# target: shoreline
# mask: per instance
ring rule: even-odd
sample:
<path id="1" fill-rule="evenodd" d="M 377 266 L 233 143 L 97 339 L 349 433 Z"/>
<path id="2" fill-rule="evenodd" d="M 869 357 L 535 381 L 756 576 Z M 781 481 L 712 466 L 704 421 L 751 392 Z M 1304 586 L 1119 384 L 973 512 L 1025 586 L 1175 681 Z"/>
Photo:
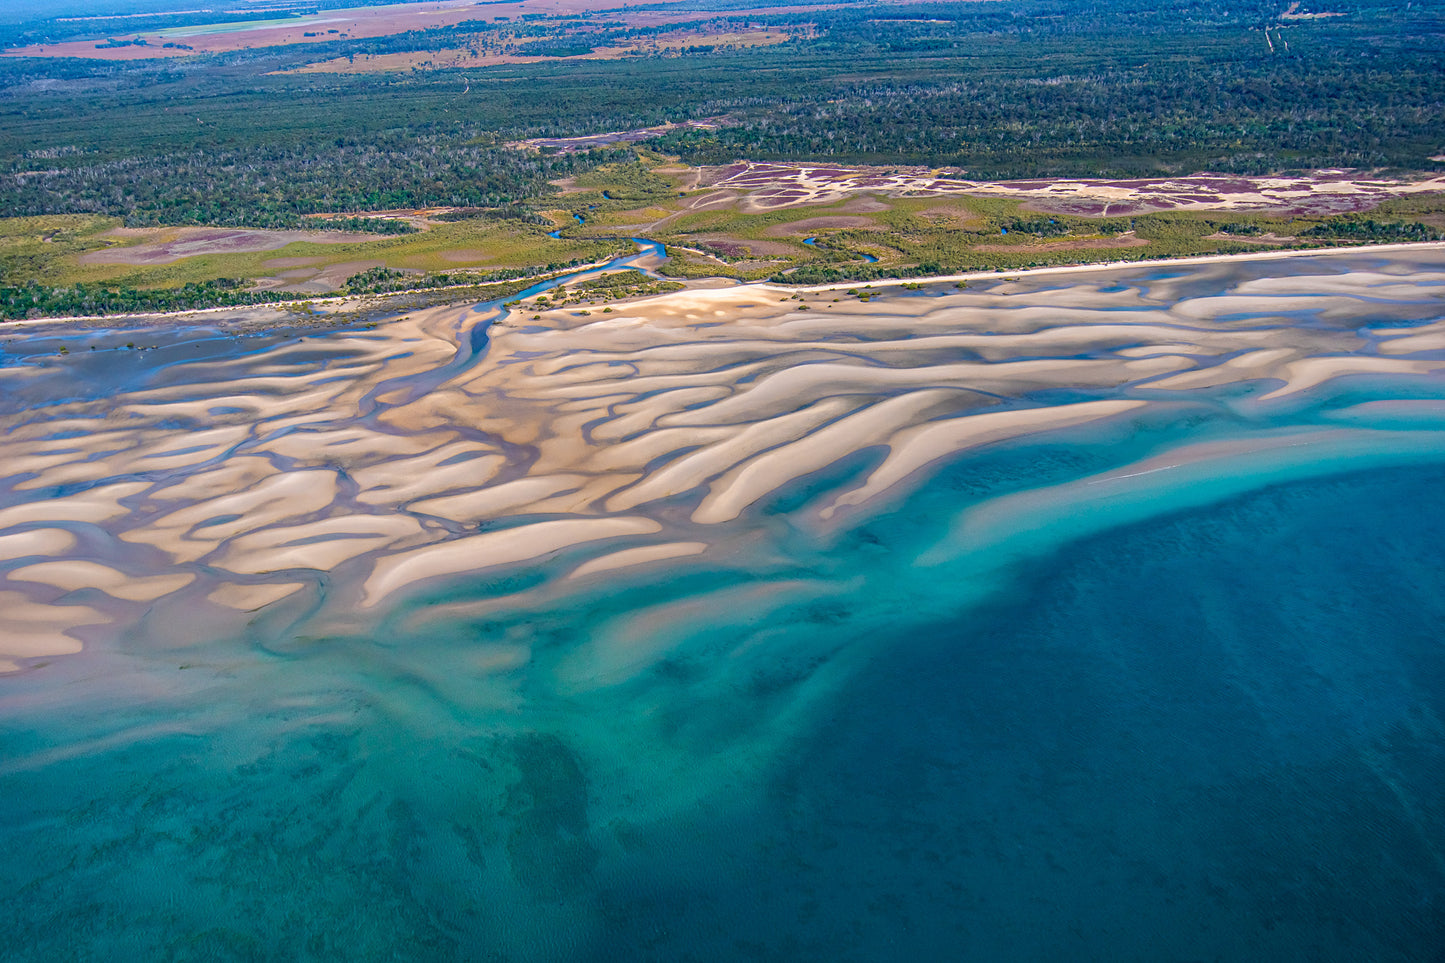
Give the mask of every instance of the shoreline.
<path id="1" fill-rule="evenodd" d="M 1256 260 L 1355 253 L 1371 251 L 1387 252 L 1445 249 L 1445 240 L 1310 248 L 1282 249 L 1133 260 L 1086 262 L 1011 270 L 993 270 L 898 278 L 835 282 L 821 285 L 788 285 L 766 280 L 740 281 L 730 278 L 666 278 L 695 288 L 701 282 L 729 281 L 729 286 L 758 286 L 780 291 L 811 292 L 846 290 L 852 288 L 883 288 L 907 284 L 927 284 L 977 280 L 993 280 L 1141 267 L 1218 263 L 1240 260 Z M 0 333 L 13 328 L 72 322 L 136 321 L 174 319 L 243 310 L 264 310 L 293 311 L 301 304 L 340 304 L 351 300 L 433 293 L 507 282 L 481 282 L 390 293 L 386 295 L 338 295 L 298 298 L 293 301 L 264 302 L 256 304 L 222 306 L 167 312 L 74 316 L 50 316 L 35 318 L 0 320 Z M 603 267 L 609 262 L 597 262 L 570 269 L 568 273 Z M 543 274 L 511 280 L 538 282 L 552 276 Z M 363 302 L 358 308 L 381 307 Z M 319 322 L 329 315 L 312 315 Z"/>

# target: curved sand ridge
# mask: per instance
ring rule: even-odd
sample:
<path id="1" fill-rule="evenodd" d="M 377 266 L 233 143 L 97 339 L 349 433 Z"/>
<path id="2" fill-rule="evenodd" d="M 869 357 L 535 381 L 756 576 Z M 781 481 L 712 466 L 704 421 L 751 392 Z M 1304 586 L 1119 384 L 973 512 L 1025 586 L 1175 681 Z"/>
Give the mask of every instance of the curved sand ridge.
<path id="1" fill-rule="evenodd" d="M 447 581 L 541 565 L 586 581 L 706 562 L 768 537 L 753 523 L 782 493 L 807 493 L 783 518 L 790 530 L 816 539 L 887 509 L 932 467 L 963 452 L 1046 437 L 1102 441 L 1224 409 L 1237 422 L 1317 410 L 1334 387 L 1387 378 L 1436 389 L 1445 363 L 1445 252 L 1423 251 L 1393 265 L 1364 253 L 1195 266 L 1186 271 L 1133 267 L 1002 280 L 965 292 L 946 285 L 859 302 L 814 292 L 803 312 L 789 290 L 763 285 L 687 291 L 623 305 L 610 315 L 557 311 L 494 325 L 485 357 L 463 365 L 457 351 L 476 316 L 463 306 L 432 309 L 369 331 L 323 334 L 228 359 L 172 362 L 141 373 L 105 401 L 60 401 L 0 417 L 6 478 L 0 488 L 0 583 L 6 631 L 0 638 L 0 670 L 140 629 L 154 642 L 235 631 L 266 606 L 345 623 Z M 1353 452 L 1381 424 L 1445 420 L 1441 404 L 1368 402 L 1335 417 Z M 69 399 L 67 360 L 53 357 L 38 365 L 0 368 L 0 393 L 14 383 Z M 828 473 L 859 452 L 871 458 L 859 471 Z M 1168 459 L 1121 478 L 1175 468 Z M 959 531 L 980 539 L 979 516 Z M 1020 511 L 997 509 L 1015 525 Z"/>

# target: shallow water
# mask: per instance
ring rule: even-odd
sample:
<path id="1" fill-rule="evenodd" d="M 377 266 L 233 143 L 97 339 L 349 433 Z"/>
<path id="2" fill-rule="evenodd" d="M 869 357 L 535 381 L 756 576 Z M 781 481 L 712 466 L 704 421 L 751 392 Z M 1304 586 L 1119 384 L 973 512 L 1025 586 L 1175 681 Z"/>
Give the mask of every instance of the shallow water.
<path id="1" fill-rule="evenodd" d="M 1173 387 L 1143 369 L 1128 382 L 1027 385 L 1010 404 L 1050 407 L 1127 397 L 1143 407 L 959 451 L 840 516 L 824 512 L 886 468 L 889 449 L 864 442 L 748 503 L 735 520 L 695 521 L 708 489 L 686 489 L 635 508 L 663 528 L 621 546 L 692 537 L 709 546 L 695 558 L 569 578 L 605 550 L 588 545 L 417 583 L 369 609 L 356 606 L 372 555 L 306 577 L 293 567 L 252 581 L 312 579 L 307 589 L 228 623 L 191 587 L 88 637 L 86 649 L 0 678 L 0 902 L 8 919 L 4 956 L 16 959 L 760 959 L 1435 960 L 1445 928 L 1445 500 L 1445 384 L 1432 372 L 1362 370 L 1266 401 L 1278 377 Z M 1443 317 L 1435 264 L 1354 257 L 1100 276 L 1089 285 L 1149 292 L 1176 320 L 1243 332 L 1280 328 L 1327 358 L 1357 329 L 1429 331 Z M 1216 301 L 1257 280 L 1290 290 L 1347 283 L 1339 266 L 1399 282 L 1285 317 L 1263 305 L 1251 315 Z M 329 418 L 401 432 L 389 410 L 412 408 L 443 389 L 431 367 L 412 380 L 383 367 L 360 416 L 327 395 Z M 315 348 L 255 344 L 244 364 L 334 376 L 364 369 L 367 344 L 335 335 Z M 151 576 L 178 565 L 206 587 L 229 577 L 226 542 L 194 564 L 117 551 L 102 524 L 65 524 L 91 555 Z M 209 348 L 124 382 L 131 405 L 191 395 L 214 361 Z M 269 433 L 168 472 L 185 478 L 273 444 Z M 58 431 L 74 415 L 33 387 L 28 416 Z M 563 518 L 552 508 L 482 521 L 483 533 Z M 1058 277 L 1014 286 L 1018 302 L 1064 288 Z M 103 593 L 83 588 L 49 601 L 107 607 Z M 345 511 L 371 511 L 362 465 Z M 89 484 L 174 483 L 132 470 Z M 547 447 L 514 456 L 544 478 Z M 38 497 L 13 477 L 3 507 Z M 920 344 L 918 365 L 963 356 Z M 726 398 L 762 398 L 766 375 Z M 856 339 L 859 378 L 879 365 Z M 1389 357 L 1436 358 L 1424 341 Z M 1361 337 L 1360 355 L 1375 358 L 1385 342 Z M 696 456 L 688 446 L 653 471 Z"/>

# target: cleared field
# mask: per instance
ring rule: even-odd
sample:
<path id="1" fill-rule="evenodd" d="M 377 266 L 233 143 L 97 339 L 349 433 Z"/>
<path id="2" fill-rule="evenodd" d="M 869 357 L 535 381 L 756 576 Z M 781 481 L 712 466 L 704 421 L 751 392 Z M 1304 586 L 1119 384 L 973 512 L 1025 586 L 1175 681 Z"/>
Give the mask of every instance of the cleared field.
<path id="1" fill-rule="evenodd" d="M 329 10 L 311 16 L 288 18 L 283 21 L 246 21 L 131 34 L 114 38 L 120 40 L 145 39 L 146 46 L 98 47 L 96 39 L 18 48 L 4 51 L 9 56 L 75 57 L 120 60 L 226 52 L 242 49 L 328 42 L 341 38 L 358 39 L 388 36 L 412 30 L 441 28 L 480 18 L 520 18 L 523 13 L 561 16 L 590 11 L 609 10 L 624 6 L 627 0 L 522 0 L 516 3 L 487 4 L 484 14 L 473 0 L 444 0 L 438 3 L 393 5 Z M 166 43 L 183 42 L 188 49 L 162 46 Z"/>
<path id="2" fill-rule="evenodd" d="M 793 39 L 794 34 L 776 30 L 769 32 L 752 30 L 732 33 L 699 33 L 683 32 L 659 36 L 648 41 L 625 45 L 598 47 L 587 53 L 568 56 L 536 56 L 502 53 L 484 53 L 468 48 L 444 48 L 431 51 L 414 51 L 334 58 L 284 72 L 296 74 L 321 73 L 355 74 L 481 67 L 581 60 L 607 60 L 648 55 L 676 54 L 691 46 L 705 46 L 727 49 L 776 45 Z"/>
<path id="3" fill-rule="evenodd" d="M 515 21 L 555 21 L 557 34 L 576 29 L 576 15 L 607 12 L 615 22 L 631 26 L 656 27 L 699 20 L 696 9 L 626 10 L 628 0 L 524 0 L 479 4 L 471 0 L 444 0 L 436 3 L 409 3 L 319 11 L 307 15 L 114 33 L 85 39 L 5 49 L 0 56 L 129 60 L 191 56 L 256 49 L 389 37 L 409 32 L 459 27 L 464 32 L 479 22 L 504 26 Z M 602 59 L 674 52 L 690 46 L 736 49 L 777 44 L 810 33 L 806 28 L 760 30 L 743 27 L 735 31 L 662 33 L 627 45 L 602 47 L 579 58 L 476 53 L 465 47 L 335 58 L 291 72 L 361 73 L 444 67 L 520 64 L 561 59 Z M 732 13 L 758 15 L 805 8 L 774 8 L 761 5 Z M 835 3 L 817 5 L 820 9 L 847 5 Z"/>

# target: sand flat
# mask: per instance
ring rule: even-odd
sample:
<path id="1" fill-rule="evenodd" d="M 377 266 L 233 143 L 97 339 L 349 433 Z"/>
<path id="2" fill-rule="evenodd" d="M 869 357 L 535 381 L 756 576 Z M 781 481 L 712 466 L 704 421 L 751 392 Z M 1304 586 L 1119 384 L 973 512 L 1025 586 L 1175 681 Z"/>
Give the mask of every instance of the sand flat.
<path id="1" fill-rule="evenodd" d="M 59 529 L 37 529 L 8 535 L 0 535 L 0 560 L 9 560 L 35 556 L 47 556 L 58 555 L 68 550 L 76 544 L 75 536 L 67 531 Z"/>
<path id="2" fill-rule="evenodd" d="M 145 482 L 111 484 L 98 490 L 70 496 L 23 503 L 0 510 L 0 531 L 30 522 L 84 522 L 98 524 L 121 517 L 131 511 L 118 502 L 148 488 Z"/>
<path id="3" fill-rule="evenodd" d="M 528 325 L 494 325 L 484 357 L 466 359 L 467 329 L 487 316 L 462 304 L 416 311 L 366 332 L 318 333 L 264 350 L 168 366 L 161 382 L 140 378 L 113 397 L 0 417 L 0 454 L 16 479 L 0 500 L 0 575 L 39 608 L 31 635 L 74 650 L 70 614 L 35 600 L 83 587 L 119 606 L 97 626 L 142 602 L 162 610 L 204 596 L 220 626 L 299 593 L 315 572 L 326 575 L 315 619 L 346 624 L 433 581 L 529 567 L 543 582 L 527 596 L 546 597 L 548 586 L 701 556 L 767 515 L 769 498 L 806 479 L 818 492 L 789 518 L 807 537 L 865 522 L 947 460 L 993 445 L 1030 443 L 1053 436 L 1107 450 L 1139 429 L 1226 413 L 1229 424 L 1315 411 L 1344 387 L 1412 382 L 1417 392 L 1439 378 L 1439 284 L 1412 285 L 1408 265 L 1445 279 L 1445 245 L 1402 249 L 1400 273 L 1381 265 L 1382 247 L 1360 255 L 1311 253 L 1299 278 L 1286 268 L 1300 252 L 1242 271 L 1219 257 L 1170 262 L 1166 273 L 1141 265 L 1021 272 L 977 286 L 894 297 L 895 285 L 877 284 L 871 304 L 845 300 L 796 311 L 795 290 L 765 283 L 691 290 L 628 302 L 616 318 L 552 311 Z M 1368 429 L 1437 423 L 1427 406 L 1348 409 L 1336 420 Z M 828 469 L 869 448 L 877 457 L 871 472 L 829 479 Z M 48 372 L 0 369 L 0 384 L 40 385 Z M 551 559 L 574 548 L 588 560 Z M 61 483 L 84 489 L 50 497 Z"/>
<path id="4" fill-rule="evenodd" d="M 959 390 L 931 389 L 890 398 L 851 414 L 798 440 L 766 452 L 742 464 L 717 480 L 692 516 L 694 522 L 715 524 L 735 519 L 747 508 L 790 482 L 828 466 L 847 454 L 875 445 L 888 443 L 899 429 L 959 400 Z"/>
<path id="5" fill-rule="evenodd" d="M 32 564 L 9 572 L 8 577 L 14 581 L 37 582 L 49 585 L 67 592 L 90 588 L 97 589 L 118 599 L 129 601 L 151 601 L 183 588 L 194 580 L 195 576 L 188 573 L 178 573 L 148 576 L 129 575 L 116 569 L 91 561 L 79 559 Z"/>
<path id="6" fill-rule="evenodd" d="M 229 539 L 223 551 L 213 564 L 228 571 L 245 574 L 259 574 L 290 569 L 312 569 L 329 572 L 344 562 L 377 549 L 421 534 L 422 527 L 415 519 L 402 515 L 371 515 L 347 514 L 298 525 L 268 527 Z"/>
<path id="7" fill-rule="evenodd" d="M 666 543 L 623 550 L 598 557 L 582 564 L 572 571 L 569 577 L 576 578 L 661 562 L 700 555 L 708 549 L 708 543 L 694 541 Z"/>
<path id="8" fill-rule="evenodd" d="M 581 544 L 624 536 L 652 534 L 662 529 L 656 521 L 638 517 L 549 521 L 466 537 L 382 559 L 364 584 L 365 604 L 374 605 L 389 595 L 419 582 L 445 576 L 526 562 Z"/>
<path id="9" fill-rule="evenodd" d="M 0 633 L 0 673 L 21 670 L 24 660 L 77 653 L 82 650 L 82 642 L 72 633 L 77 629 L 108 624 L 112 620 L 106 614 L 85 606 L 67 605 L 46 605 L 34 602 L 27 596 L 18 592 L 0 590 L 0 612 L 4 613 L 4 631 Z"/>
<path id="10" fill-rule="evenodd" d="M 587 480 L 583 474 L 526 478 L 478 489 L 470 492 L 414 502 L 410 507 L 412 511 L 439 516 L 460 522 L 473 522 L 494 518 L 565 491 L 574 491 Z"/>
<path id="11" fill-rule="evenodd" d="M 303 583 L 295 582 L 247 584 L 243 583 L 226 582 L 214 589 L 206 596 L 209 600 L 223 606 L 245 612 L 252 612 L 289 597 L 305 587 Z"/>

